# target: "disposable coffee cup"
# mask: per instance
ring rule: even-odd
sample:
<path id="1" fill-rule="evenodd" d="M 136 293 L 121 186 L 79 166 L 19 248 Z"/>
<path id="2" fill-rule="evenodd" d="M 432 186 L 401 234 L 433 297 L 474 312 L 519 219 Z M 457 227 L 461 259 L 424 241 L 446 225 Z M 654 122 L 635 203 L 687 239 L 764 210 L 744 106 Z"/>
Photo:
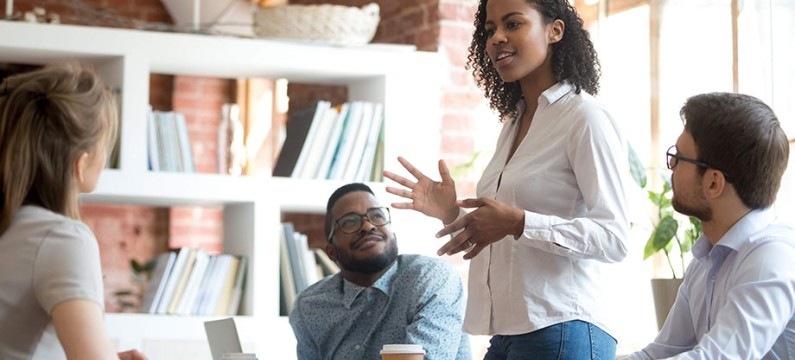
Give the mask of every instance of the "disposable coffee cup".
<path id="1" fill-rule="evenodd" d="M 220 360 L 257 360 L 256 354 L 252 353 L 223 353 Z"/>
<path id="2" fill-rule="evenodd" d="M 382 360 L 424 360 L 425 351 L 421 345 L 413 344 L 385 344 L 380 352 Z"/>

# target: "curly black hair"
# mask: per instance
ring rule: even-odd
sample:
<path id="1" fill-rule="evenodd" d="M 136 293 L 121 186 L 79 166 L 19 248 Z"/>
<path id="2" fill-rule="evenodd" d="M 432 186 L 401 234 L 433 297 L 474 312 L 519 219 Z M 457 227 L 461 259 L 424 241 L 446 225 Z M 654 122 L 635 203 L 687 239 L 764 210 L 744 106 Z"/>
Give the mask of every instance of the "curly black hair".
<path id="1" fill-rule="evenodd" d="M 577 94 L 583 89 L 594 95 L 598 93 L 599 88 L 600 66 L 596 52 L 580 17 L 568 0 L 525 0 L 539 12 L 547 25 L 558 18 L 565 23 L 563 38 L 552 46 L 552 67 L 556 81 L 568 80 L 575 86 Z M 488 34 L 485 28 L 486 16 L 486 6 L 489 0 L 480 0 L 474 22 L 475 29 L 469 49 L 467 69 L 472 69 L 473 75 L 479 87 L 483 89 L 485 98 L 489 99 L 491 108 L 499 112 L 502 120 L 516 115 L 515 105 L 523 97 L 518 82 L 503 82 L 486 53 Z"/>

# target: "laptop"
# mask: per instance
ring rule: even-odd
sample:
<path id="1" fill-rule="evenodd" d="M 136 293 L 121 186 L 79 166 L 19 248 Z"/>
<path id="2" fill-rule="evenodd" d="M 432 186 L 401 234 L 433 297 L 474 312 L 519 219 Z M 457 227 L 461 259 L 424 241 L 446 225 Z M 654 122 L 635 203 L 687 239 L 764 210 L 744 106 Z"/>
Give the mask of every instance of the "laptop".
<path id="1" fill-rule="evenodd" d="M 242 353 L 242 348 L 235 323 L 233 318 L 222 319 L 204 322 L 205 329 L 213 360 L 218 360 L 222 359 L 223 354 L 230 353 Z"/>

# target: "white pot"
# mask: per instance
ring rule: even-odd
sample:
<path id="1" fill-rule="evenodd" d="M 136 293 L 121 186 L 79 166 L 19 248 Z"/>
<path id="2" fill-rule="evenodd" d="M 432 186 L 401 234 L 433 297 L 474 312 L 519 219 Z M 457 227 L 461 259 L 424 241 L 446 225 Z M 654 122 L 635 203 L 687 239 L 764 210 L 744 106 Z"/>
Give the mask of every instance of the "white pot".
<path id="1" fill-rule="evenodd" d="M 679 288 L 681 286 L 683 279 L 679 278 L 680 279 L 651 279 L 652 291 L 654 300 L 658 330 L 661 329 L 674 302 Z"/>
<path id="2" fill-rule="evenodd" d="M 204 28 L 208 27 L 215 31 L 244 36 L 253 36 L 252 23 L 252 15 L 257 7 L 249 1 L 241 0 L 162 0 L 163 4 L 177 25 L 189 28 L 193 26 L 198 29 L 198 24 Z M 235 24 L 233 25 L 222 25 L 224 24 Z"/>

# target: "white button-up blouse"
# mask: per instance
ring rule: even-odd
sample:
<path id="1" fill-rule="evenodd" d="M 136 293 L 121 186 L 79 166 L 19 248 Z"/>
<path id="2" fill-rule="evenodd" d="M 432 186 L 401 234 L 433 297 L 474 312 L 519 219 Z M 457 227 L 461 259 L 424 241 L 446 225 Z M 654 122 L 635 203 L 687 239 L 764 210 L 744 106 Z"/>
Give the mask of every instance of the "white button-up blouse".
<path id="1" fill-rule="evenodd" d="M 608 332 L 605 316 L 599 309 L 603 294 L 601 271 L 606 264 L 621 261 L 627 253 L 625 242 L 628 235 L 627 207 L 624 190 L 627 165 L 626 145 L 616 122 L 595 99 L 584 91 L 577 94 L 573 85 L 564 81 L 553 86 L 542 93 L 529 130 L 512 157 L 508 160 L 509 149 L 518 129 L 519 121 L 506 121 L 499 137 L 495 153 L 477 185 L 478 197 L 490 197 L 525 211 L 524 231 L 521 237 L 508 236 L 486 248 L 471 261 L 468 282 L 468 300 L 464 328 L 469 333 L 487 335 L 510 335 L 523 334 L 565 321 L 582 320 L 598 326 Z M 519 116 L 525 107 L 521 102 Z"/>

